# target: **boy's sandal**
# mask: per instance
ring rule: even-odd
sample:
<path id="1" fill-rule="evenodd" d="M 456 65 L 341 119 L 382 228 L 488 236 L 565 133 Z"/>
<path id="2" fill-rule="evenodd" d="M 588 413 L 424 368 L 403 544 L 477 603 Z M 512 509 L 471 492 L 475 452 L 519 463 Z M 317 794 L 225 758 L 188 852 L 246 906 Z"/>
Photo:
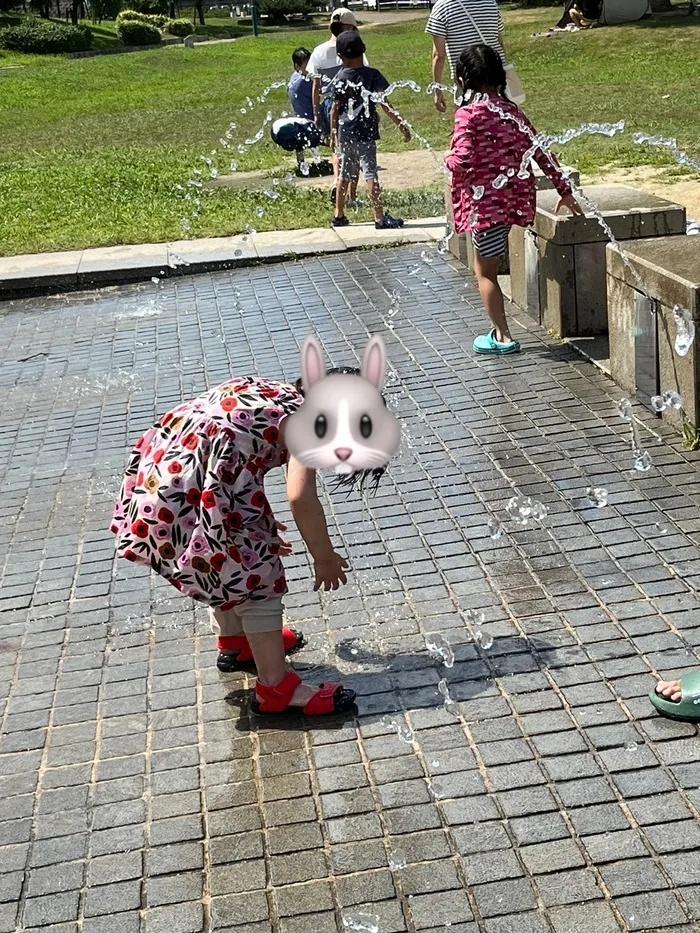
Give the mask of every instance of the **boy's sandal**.
<path id="1" fill-rule="evenodd" d="M 311 698 L 304 707 L 290 705 L 293 695 L 302 681 L 298 674 L 291 672 L 275 687 L 270 687 L 257 682 L 252 707 L 254 713 L 259 714 L 322 716 L 329 716 L 348 711 L 354 706 L 355 692 L 335 683 L 321 684 L 318 690 Z"/>
<path id="2" fill-rule="evenodd" d="M 230 673 L 238 671 L 255 671 L 255 664 L 249 642 L 245 635 L 220 637 L 218 643 L 219 653 L 217 659 L 217 668 L 224 673 Z M 290 627 L 285 627 L 282 631 L 285 655 L 290 655 L 299 651 L 308 643 L 304 633 Z"/>
<path id="3" fill-rule="evenodd" d="M 652 704 L 661 715 L 674 720 L 692 723 L 700 723 L 700 671 L 693 671 L 683 675 L 680 680 L 681 698 L 677 703 L 658 693 L 655 687 L 649 694 L 649 698 Z"/>
<path id="4" fill-rule="evenodd" d="M 520 351 L 520 344 L 514 340 L 503 343 L 497 341 L 495 327 L 486 335 L 480 335 L 474 340 L 473 347 L 474 352 L 483 354 L 498 355 L 509 355 Z"/>

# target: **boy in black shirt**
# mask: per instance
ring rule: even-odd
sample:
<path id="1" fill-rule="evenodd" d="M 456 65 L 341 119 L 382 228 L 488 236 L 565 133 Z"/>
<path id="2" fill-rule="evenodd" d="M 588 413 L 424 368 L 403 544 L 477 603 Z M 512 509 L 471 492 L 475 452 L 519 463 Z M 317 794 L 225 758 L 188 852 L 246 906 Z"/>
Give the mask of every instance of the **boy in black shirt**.
<path id="1" fill-rule="evenodd" d="M 348 226 L 349 222 L 344 213 L 348 187 L 361 169 L 369 188 L 375 216 L 375 228 L 380 229 L 394 229 L 403 226 L 403 220 L 384 213 L 377 173 L 377 150 L 376 143 L 379 138 L 379 119 L 376 103 L 370 99 L 370 95 L 383 93 L 390 85 L 378 70 L 364 66 L 365 45 L 357 32 L 345 32 L 338 36 L 336 44 L 337 53 L 343 63 L 343 67 L 334 78 L 331 88 L 333 103 L 331 114 L 331 142 L 340 154 L 340 177 L 336 195 L 336 210 L 332 224 L 336 227 Z M 383 103 L 384 110 L 392 121 L 400 128 L 404 141 L 408 142 L 411 137 L 408 128 L 402 125 L 400 119 Z"/>

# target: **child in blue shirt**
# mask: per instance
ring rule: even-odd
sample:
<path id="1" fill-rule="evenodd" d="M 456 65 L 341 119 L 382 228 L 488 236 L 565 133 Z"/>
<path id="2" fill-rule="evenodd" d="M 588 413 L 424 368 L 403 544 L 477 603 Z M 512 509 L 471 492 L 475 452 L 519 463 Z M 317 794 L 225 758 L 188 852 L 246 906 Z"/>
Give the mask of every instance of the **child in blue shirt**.
<path id="1" fill-rule="evenodd" d="M 295 114 L 300 117 L 314 121 L 314 115 L 312 97 L 312 82 L 308 75 L 307 68 L 311 53 L 307 48 L 299 47 L 292 53 L 292 61 L 295 69 L 288 84 L 288 91 L 291 104 Z"/>

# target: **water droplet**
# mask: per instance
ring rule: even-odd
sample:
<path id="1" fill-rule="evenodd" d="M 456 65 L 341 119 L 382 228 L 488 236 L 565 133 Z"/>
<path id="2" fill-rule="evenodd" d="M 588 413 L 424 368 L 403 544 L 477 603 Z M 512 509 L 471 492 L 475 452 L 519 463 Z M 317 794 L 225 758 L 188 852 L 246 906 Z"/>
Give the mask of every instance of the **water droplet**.
<path id="1" fill-rule="evenodd" d="M 435 759 L 431 761 L 431 767 L 438 767 L 440 763 L 439 760 Z"/>
<path id="2" fill-rule="evenodd" d="M 443 783 L 438 780 L 432 780 L 428 782 L 428 790 L 435 800 L 439 800 L 446 797 L 447 793 Z"/>
<path id="3" fill-rule="evenodd" d="M 691 312 L 677 304 L 673 310 L 674 318 L 676 322 L 677 330 L 674 345 L 677 354 L 681 356 L 686 356 L 691 348 L 695 335 L 695 325 L 692 319 Z"/>
<path id="4" fill-rule="evenodd" d="M 238 153 L 240 154 L 244 154 L 246 150 L 244 145 L 243 144 L 239 144 L 237 148 Z"/>
<path id="5" fill-rule="evenodd" d="M 361 911 L 355 911 L 347 912 L 342 915 L 343 924 L 344 928 L 352 933 L 379 933 L 379 916 Z"/>
<path id="6" fill-rule="evenodd" d="M 474 634 L 474 639 L 475 643 L 480 644 L 484 650 L 488 650 L 492 647 L 494 640 L 491 634 L 482 629 L 478 629 Z"/>
<path id="7" fill-rule="evenodd" d="M 481 200 L 484 196 L 485 192 L 485 188 L 482 186 L 473 186 L 473 200 L 477 201 Z"/>
<path id="8" fill-rule="evenodd" d="M 259 218 L 263 217 L 265 213 L 265 209 L 261 207 L 256 208 L 256 213 Z"/>
<path id="9" fill-rule="evenodd" d="M 407 863 L 407 858 L 404 852 L 397 848 L 390 853 L 388 861 L 389 867 L 393 870 L 400 870 L 406 867 Z"/>
<path id="10" fill-rule="evenodd" d="M 500 174 L 492 181 L 492 187 L 498 190 L 503 189 L 508 183 L 508 177 L 504 174 Z"/>
<path id="11" fill-rule="evenodd" d="M 654 525 L 655 530 L 660 534 L 663 535 L 667 534 L 668 530 L 668 529 L 658 522 L 657 521 Z"/>
<path id="12" fill-rule="evenodd" d="M 634 467 L 638 472 L 648 472 L 653 465 L 651 457 L 648 451 L 641 451 L 635 456 Z"/>
<path id="13" fill-rule="evenodd" d="M 627 399 L 620 399 L 617 403 L 618 412 L 623 421 L 631 422 L 632 418 L 632 407 L 630 401 Z"/>
<path id="14" fill-rule="evenodd" d="M 181 225 L 183 229 L 183 230 L 187 231 L 191 230 L 191 225 L 190 221 L 186 218 L 181 219 Z"/>
<path id="15" fill-rule="evenodd" d="M 515 176 L 515 169 L 511 168 L 509 168 L 506 173 L 508 178 L 511 178 Z"/>
<path id="16" fill-rule="evenodd" d="M 663 400 L 666 406 L 674 410 L 681 410 L 683 406 L 683 398 L 676 390 L 668 390 L 663 393 Z"/>
<path id="17" fill-rule="evenodd" d="M 420 257 L 423 262 L 429 265 L 433 263 L 433 258 L 425 250 L 421 252 Z"/>
<path id="18" fill-rule="evenodd" d="M 504 535 L 504 528 L 500 520 L 493 516 L 488 522 L 487 525 L 490 535 L 493 540 L 498 540 Z"/>
<path id="19" fill-rule="evenodd" d="M 246 227 L 246 234 L 249 236 L 254 236 L 257 234 L 257 230 L 251 226 Z"/>
<path id="20" fill-rule="evenodd" d="M 652 408 L 655 412 L 660 413 L 666 408 L 666 403 L 662 397 L 658 395 L 651 397 L 650 403 Z"/>
<path id="21" fill-rule="evenodd" d="M 157 287 L 160 283 L 160 279 L 159 278 L 154 276 L 154 277 L 151 278 L 151 280 Z"/>
<path id="22" fill-rule="evenodd" d="M 234 257 L 237 258 L 241 257 L 243 254 L 241 249 L 236 249 L 234 252 Z"/>
<path id="23" fill-rule="evenodd" d="M 630 741 L 626 743 L 625 744 L 625 750 L 630 751 L 630 752 L 637 751 L 638 747 L 638 744 L 634 741 Z"/>
<path id="24" fill-rule="evenodd" d="M 211 178 L 217 178 L 219 174 L 219 172 L 218 168 L 214 167 L 212 167 L 210 171 L 210 174 Z"/>
<path id="25" fill-rule="evenodd" d="M 588 487 L 586 490 L 586 495 L 590 504 L 598 508 L 602 508 L 608 505 L 608 490 L 602 487 Z"/>
<path id="26" fill-rule="evenodd" d="M 245 107 L 241 107 L 240 109 L 240 113 L 242 114 L 246 114 L 247 113 L 247 109 Z"/>
<path id="27" fill-rule="evenodd" d="M 449 641 L 442 634 L 434 633 L 426 636 L 425 642 L 427 650 L 433 659 L 440 662 L 448 669 L 453 667 L 455 659 L 453 650 Z"/>

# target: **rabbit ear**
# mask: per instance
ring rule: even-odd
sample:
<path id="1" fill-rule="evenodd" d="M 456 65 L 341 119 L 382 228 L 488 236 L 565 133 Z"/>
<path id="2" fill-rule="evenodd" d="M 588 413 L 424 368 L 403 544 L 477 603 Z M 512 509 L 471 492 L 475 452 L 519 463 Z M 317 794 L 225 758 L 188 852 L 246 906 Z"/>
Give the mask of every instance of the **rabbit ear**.
<path id="1" fill-rule="evenodd" d="M 313 385 L 325 377 L 325 365 L 322 348 L 314 336 L 308 336 L 302 346 L 301 355 L 301 362 L 302 382 L 305 390 L 309 390 Z"/>
<path id="2" fill-rule="evenodd" d="M 380 336 L 375 336 L 369 342 L 364 353 L 361 370 L 361 375 L 378 389 L 381 390 L 384 383 L 387 362 L 385 346 Z"/>

